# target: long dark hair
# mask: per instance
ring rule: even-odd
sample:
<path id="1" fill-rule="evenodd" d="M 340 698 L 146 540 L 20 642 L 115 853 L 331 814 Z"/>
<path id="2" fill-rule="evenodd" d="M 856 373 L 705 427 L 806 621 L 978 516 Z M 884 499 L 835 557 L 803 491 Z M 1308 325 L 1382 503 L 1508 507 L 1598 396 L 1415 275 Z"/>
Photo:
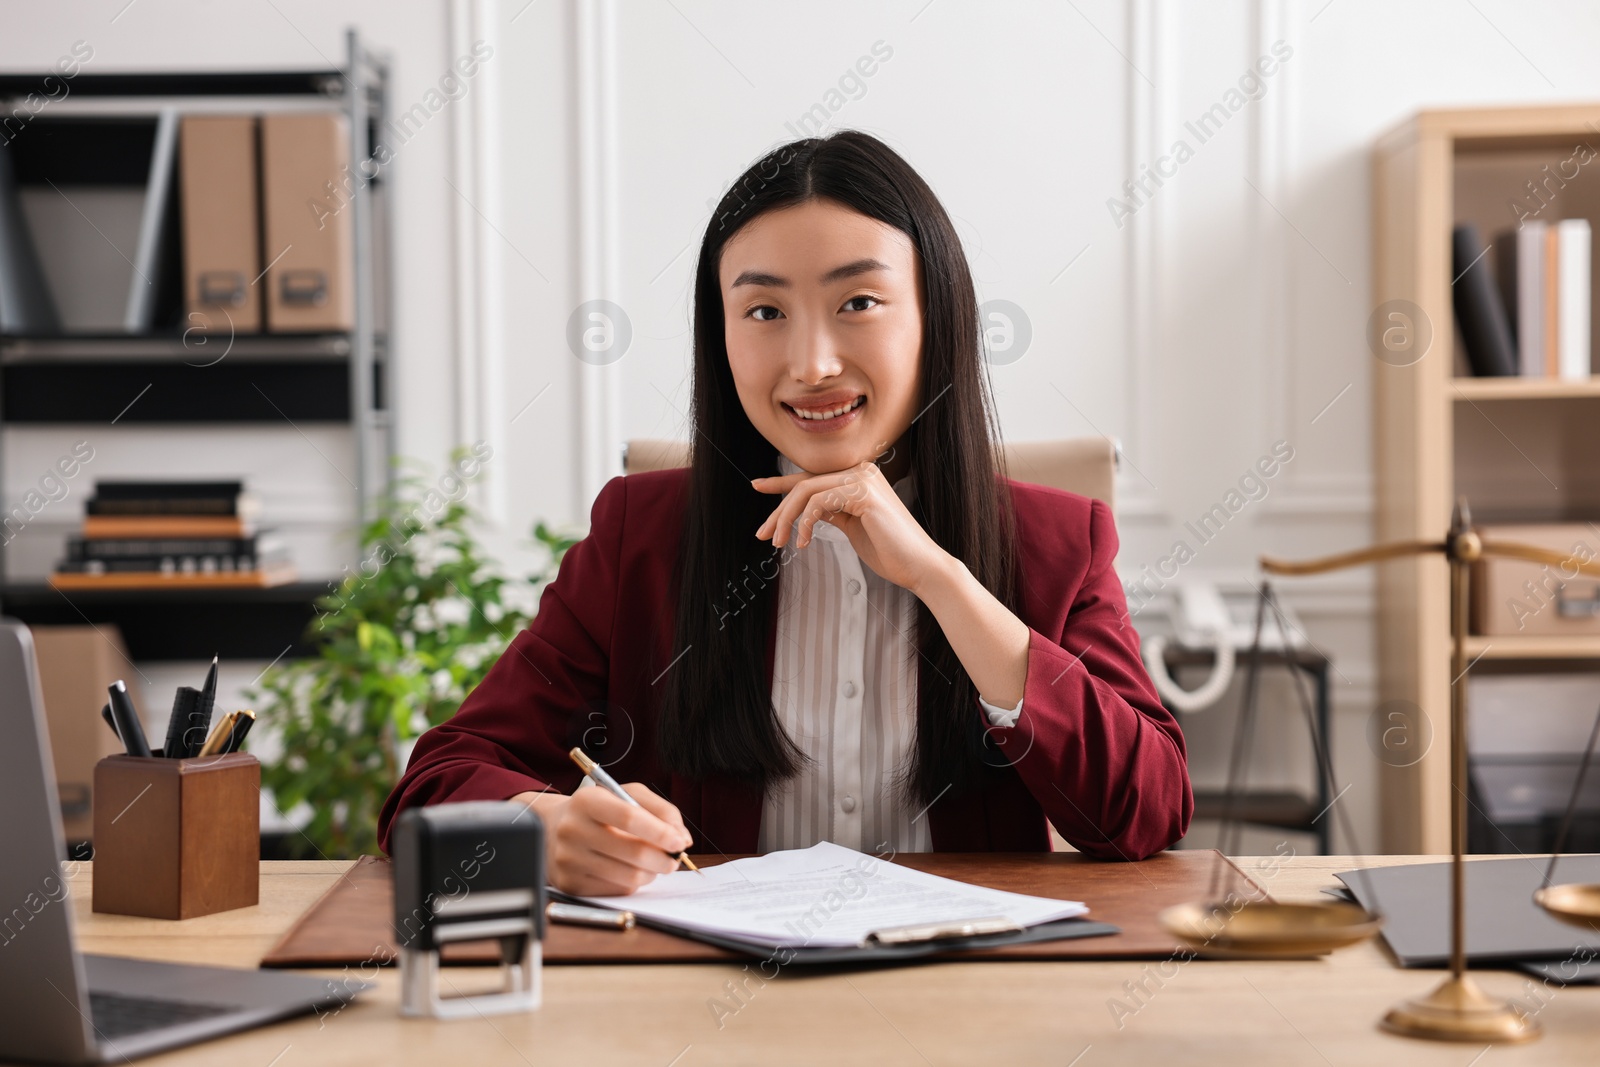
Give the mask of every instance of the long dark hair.
<path id="1" fill-rule="evenodd" d="M 674 655 L 690 650 L 667 673 L 657 741 L 667 769 L 696 779 L 718 773 L 765 783 L 794 775 L 805 758 L 777 721 L 764 675 L 766 640 L 776 600 L 777 553 L 752 533 L 780 499 L 752 489 L 750 479 L 776 473 L 776 449 L 753 427 L 737 395 L 726 348 L 719 268 L 723 248 L 736 232 L 762 213 L 816 199 L 831 200 L 908 234 L 917 252 L 925 292 L 919 416 L 899 447 L 909 448 L 917 516 L 929 535 L 1006 605 L 1017 606 L 1015 533 L 1010 499 L 998 479 L 998 429 L 987 381 L 974 285 L 955 228 L 933 192 L 906 161 L 880 140 L 856 130 L 784 144 L 750 167 L 722 198 L 704 234 L 696 273 L 691 468 L 679 563 Z M 975 688 L 930 611 L 917 603 L 918 691 L 915 761 L 905 784 L 922 803 L 971 786 L 986 765 L 1004 764 L 985 752 Z"/>

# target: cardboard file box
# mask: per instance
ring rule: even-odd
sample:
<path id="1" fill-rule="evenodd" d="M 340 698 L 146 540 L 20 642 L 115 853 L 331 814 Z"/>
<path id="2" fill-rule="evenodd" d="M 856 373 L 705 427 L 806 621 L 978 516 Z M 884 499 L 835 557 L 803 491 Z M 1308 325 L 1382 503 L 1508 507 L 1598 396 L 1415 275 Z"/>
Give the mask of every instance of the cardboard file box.
<path id="1" fill-rule="evenodd" d="M 354 325 L 352 195 L 357 176 L 350 167 L 348 125 L 338 113 L 275 113 L 261 117 L 264 259 L 270 265 L 266 278 L 266 318 L 270 332 L 345 332 Z"/>
<path id="2" fill-rule="evenodd" d="M 93 911 L 169 919 L 185 919 L 258 904 L 260 762 L 245 752 L 220 756 L 177 759 L 115 755 L 102 760 L 95 769 Z"/>
<path id="3" fill-rule="evenodd" d="M 1574 567 L 1494 558 L 1475 563 L 1472 581 L 1472 632 L 1492 636 L 1586 634 L 1600 634 L 1600 579 L 1575 572 Z M 1568 560 L 1579 562 L 1600 561 L 1600 533 L 1586 522 L 1561 524 L 1484 526 L 1477 529 L 1485 541 L 1518 541 L 1559 552 Z"/>
<path id="4" fill-rule="evenodd" d="M 100 709 L 106 703 L 108 685 L 124 674 L 130 661 L 119 631 L 113 626 L 31 626 L 35 648 L 66 838 L 69 844 L 86 840 L 92 837 L 92 786 L 98 760 L 122 752 L 122 746 L 101 718 Z"/>
<path id="5" fill-rule="evenodd" d="M 257 126 L 254 116 L 188 116 L 182 120 L 179 152 L 182 195 L 186 329 L 194 328 L 224 335 L 259 332 L 262 321 L 261 285 L 256 284 L 262 268 L 259 245 Z"/>

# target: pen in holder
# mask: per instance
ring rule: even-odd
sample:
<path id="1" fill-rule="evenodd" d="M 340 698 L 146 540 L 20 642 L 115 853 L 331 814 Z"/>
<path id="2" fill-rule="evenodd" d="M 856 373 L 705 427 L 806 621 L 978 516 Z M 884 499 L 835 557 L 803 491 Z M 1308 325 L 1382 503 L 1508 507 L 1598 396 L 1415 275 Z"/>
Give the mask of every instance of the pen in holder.
<path id="1" fill-rule="evenodd" d="M 260 762 L 247 752 L 179 759 L 117 755 L 103 758 L 95 767 L 93 911 L 165 919 L 186 919 L 259 903 L 259 818 Z"/>

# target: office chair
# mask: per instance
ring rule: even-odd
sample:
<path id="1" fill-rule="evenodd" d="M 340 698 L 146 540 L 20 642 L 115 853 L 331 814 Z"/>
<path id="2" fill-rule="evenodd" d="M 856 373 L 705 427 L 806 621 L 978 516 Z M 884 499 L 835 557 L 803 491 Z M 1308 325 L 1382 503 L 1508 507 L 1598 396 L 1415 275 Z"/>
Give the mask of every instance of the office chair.
<path id="1" fill-rule="evenodd" d="M 1013 479 L 1065 490 L 1106 502 L 1115 512 L 1115 475 L 1120 465 L 1121 452 L 1119 444 L 1112 438 L 1093 436 L 1058 440 L 1017 443 L 1003 446 L 1007 473 Z M 624 472 L 628 474 L 686 466 L 688 462 L 688 443 L 667 439 L 632 439 L 625 445 L 622 456 Z"/>

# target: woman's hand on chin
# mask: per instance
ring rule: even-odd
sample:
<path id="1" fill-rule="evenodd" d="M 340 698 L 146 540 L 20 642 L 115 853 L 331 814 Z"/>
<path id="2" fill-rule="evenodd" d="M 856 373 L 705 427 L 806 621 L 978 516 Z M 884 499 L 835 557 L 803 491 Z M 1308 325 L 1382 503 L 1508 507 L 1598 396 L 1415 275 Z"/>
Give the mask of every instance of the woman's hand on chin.
<path id="1" fill-rule="evenodd" d="M 929 536 L 890 485 L 876 463 L 868 460 L 842 471 L 814 475 L 807 472 L 755 479 L 751 483 L 760 492 L 785 495 L 756 533 L 757 538 L 770 539 L 774 547 L 783 547 L 793 537 L 796 550 L 811 543 L 815 522 L 825 520 L 845 534 L 861 560 L 881 577 L 917 594 L 922 584 L 954 560 Z M 791 527 L 798 518 L 800 526 L 791 533 Z"/>

